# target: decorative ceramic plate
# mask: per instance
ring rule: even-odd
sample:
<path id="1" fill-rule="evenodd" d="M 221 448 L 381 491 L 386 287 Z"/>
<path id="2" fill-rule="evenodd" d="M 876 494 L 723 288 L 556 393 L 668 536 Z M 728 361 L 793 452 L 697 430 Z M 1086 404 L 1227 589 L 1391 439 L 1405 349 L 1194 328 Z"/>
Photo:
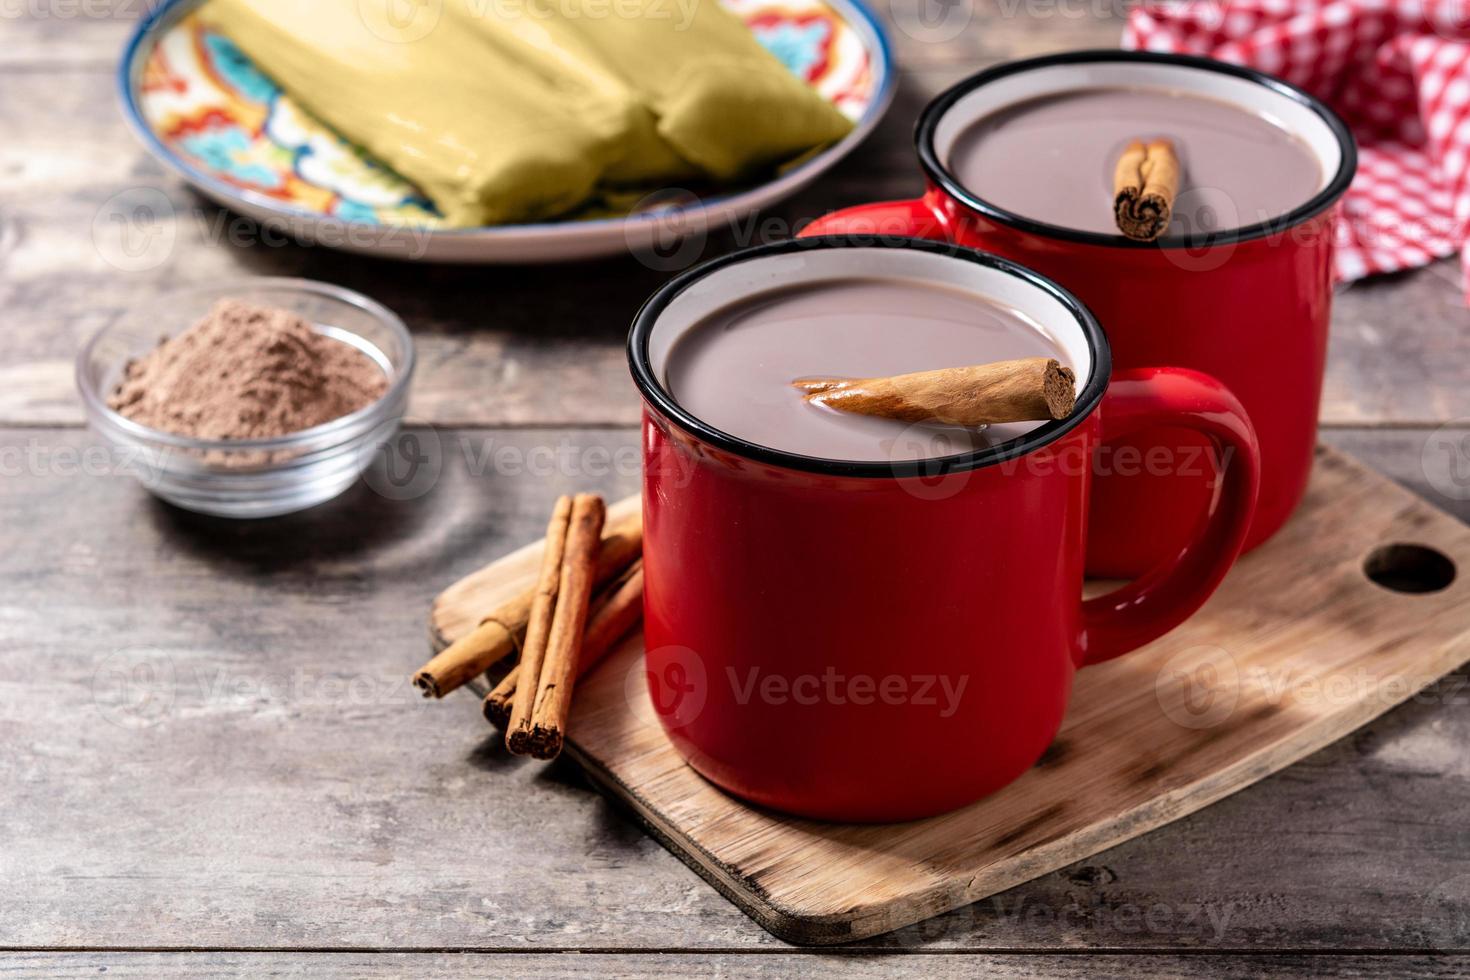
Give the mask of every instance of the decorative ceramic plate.
<path id="1" fill-rule="evenodd" d="M 875 126 L 890 103 L 895 79 L 888 42 L 880 22 L 856 0 L 722 0 L 783 63 L 854 122 L 854 129 L 842 141 L 762 184 L 704 197 L 677 188 L 650 194 L 628 216 L 448 229 L 420 190 L 302 111 L 225 36 L 204 27 L 192 13 L 202 0 L 166 0 L 133 32 L 120 65 L 119 84 L 126 115 L 151 152 L 211 199 L 300 238 L 333 247 L 400 258 L 459 262 L 522 263 L 576 259 L 628 251 L 666 253 L 675 243 L 769 205 L 801 189 L 854 148 Z"/>

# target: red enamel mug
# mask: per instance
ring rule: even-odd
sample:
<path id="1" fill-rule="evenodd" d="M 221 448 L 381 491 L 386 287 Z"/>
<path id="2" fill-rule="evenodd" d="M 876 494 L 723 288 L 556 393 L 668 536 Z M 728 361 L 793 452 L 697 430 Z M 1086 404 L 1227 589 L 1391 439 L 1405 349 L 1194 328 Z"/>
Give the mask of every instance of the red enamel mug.
<path id="1" fill-rule="evenodd" d="M 917 200 L 880 203 L 839 211 L 808 226 L 807 235 L 919 236 L 959 243 L 1002 255 L 1050 277 L 1079 297 L 1099 317 L 1112 343 L 1117 368 L 1165 364 L 1198 369 L 1224 382 L 1248 410 L 1259 437 L 1262 461 L 1260 500 L 1246 549 L 1265 541 L 1281 527 L 1304 496 L 1312 464 L 1328 339 L 1336 206 L 1356 171 L 1356 148 L 1347 127 L 1329 108 L 1305 92 L 1259 72 L 1204 58 L 1143 52 L 1089 51 L 1013 62 L 979 73 L 938 96 L 922 113 L 916 129 L 917 152 L 929 189 Z M 1274 118 L 1303 140 L 1317 157 L 1323 176 L 1319 192 L 1282 217 L 1233 229 L 1222 214 L 1223 229 L 1152 243 L 1044 224 L 1007 211 L 967 190 L 946 164 L 957 137 L 975 120 L 1009 106 L 1050 94 L 1102 86 L 1149 87 L 1209 96 Z M 1128 578 L 1157 563 L 1187 539 L 1209 504 L 1217 464 L 1199 435 L 1170 425 L 1120 441 L 1098 464 L 1088 556 L 1089 574 Z"/>
<path id="2" fill-rule="evenodd" d="M 643 397 L 646 672 L 653 705 L 674 744 L 696 770 L 733 794 L 776 809 L 825 820 L 888 821 L 932 815 L 972 801 L 1012 781 L 1035 762 L 1059 729 L 1076 670 L 1126 653 L 1172 629 L 1205 602 L 1236 558 L 1252 518 L 1258 483 L 1258 444 L 1246 412 L 1219 382 L 1199 372 L 1162 366 L 1112 374 L 1108 341 L 1091 312 L 1060 286 L 1007 260 L 958 246 L 915 239 L 881 243 L 830 237 L 789 241 L 729 254 L 680 275 L 658 291 L 638 313 L 629 338 L 630 369 Z M 1006 443 L 945 458 L 875 462 L 835 461 L 787 453 L 721 432 L 680 406 L 663 380 L 670 349 L 689 327 L 730 302 L 805 283 L 840 281 L 856 276 L 898 278 L 962 288 L 1007 305 L 1041 326 L 1078 374 L 1076 412 Z M 1207 513 L 1184 547 L 1131 584 L 1100 599 L 1081 600 L 1093 456 L 1100 446 L 1163 424 L 1195 431 L 1230 459 Z"/>

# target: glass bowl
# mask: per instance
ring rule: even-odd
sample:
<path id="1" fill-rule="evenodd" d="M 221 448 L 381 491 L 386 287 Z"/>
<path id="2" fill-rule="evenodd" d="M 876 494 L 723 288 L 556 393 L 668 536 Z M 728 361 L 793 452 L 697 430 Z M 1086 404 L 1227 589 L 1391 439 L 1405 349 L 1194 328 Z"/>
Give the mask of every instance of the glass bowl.
<path id="1" fill-rule="evenodd" d="M 412 338 L 402 321 L 385 307 L 357 293 L 328 284 L 293 278 L 261 278 L 231 281 L 168 293 L 127 311 L 93 337 L 79 353 L 75 376 L 90 424 L 113 445 L 120 468 L 133 472 L 153 494 L 179 507 L 206 514 L 238 518 L 270 517 L 305 509 L 332 499 L 352 485 L 383 445 L 395 436 L 404 412 L 414 365 Z M 175 336 L 197 322 L 218 300 L 228 298 L 289 310 L 313 324 L 319 332 L 351 344 L 372 358 L 386 372 L 390 384 L 381 399 L 355 412 L 319 426 L 276 438 L 229 440 L 199 439 L 158 430 L 132 421 L 107 407 L 108 395 L 115 389 L 128 362 L 154 349 L 164 336 Z"/>

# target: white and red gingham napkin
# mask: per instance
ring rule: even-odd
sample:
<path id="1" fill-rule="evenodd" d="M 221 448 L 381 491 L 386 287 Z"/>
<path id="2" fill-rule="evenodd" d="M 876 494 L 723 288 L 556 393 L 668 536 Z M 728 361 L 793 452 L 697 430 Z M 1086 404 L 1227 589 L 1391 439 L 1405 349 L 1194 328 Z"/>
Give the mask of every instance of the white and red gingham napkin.
<path id="1" fill-rule="evenodd" d="M 1347 282 L 1369 275 L 1419 267 L 1462 250 L 1470 227 L 1470 0 L 1187 0 L 1146 4 L 1131 14 L 1123 39 L 1125 48 L 1199 54 L 1260 69 L 1300 87 L 1329 103 L 1346 119 L 1360 143 L 1360 172 L 1346 196 L 1336 258 L 1338 278 Z M 1462 254 L 1467 295 L 1470 291 L 1470 254 Z"/>

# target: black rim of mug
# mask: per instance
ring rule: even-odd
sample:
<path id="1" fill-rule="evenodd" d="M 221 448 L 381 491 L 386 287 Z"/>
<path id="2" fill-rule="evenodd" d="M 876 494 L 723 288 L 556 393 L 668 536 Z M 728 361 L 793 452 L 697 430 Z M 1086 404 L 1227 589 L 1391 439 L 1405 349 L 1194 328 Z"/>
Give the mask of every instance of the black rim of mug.
<path id="1" fill-rule="evenodd" d="M 1105 247 L 1160 250 L 1197 249 L 1231 245 L 1278 234 L 1312 219 L 1334 205 L 1350 186 L 1357 169 L 1357 147 L 1351 132 L 1341 118 L 1323 102 L 1298 87 L 1263 72 L 1201 56 L 1139 51 L 1092 50 L 1049 55 L 1006 63 L 973 75 L 943 92 L 924 108 L 915 127 L 915 141 L 920 163 L 929 179 L 962 205 L 998 223 L 1039 237 Z M 1324 189 L 1303 204 L 1278 217 L 1257 224 L 1195 236 L 1146 242 L 1115 235 L 1072 229 L 1029 219 L 993 204 L 966 189 L 941 162 L 933 146 L 938 123 L 961 98 L 983 86 L 1015 74 L 1054 66 L 1102 62 L 1162 64 L 1229 75 L 1261 85 L 1310 109 L 1328 126 L 1340 146 L 1342 157 L 1337 173 Z"/>
<path id="2" fill-rule="evenodd" d="M 1019 458 L 1059 440 L 1089 417 L 1101 401 L 1111 376 L 1111 352 L 1105 333 L 1094 316 L 1075 296 L 1051 280 L 1027 268 L 994 255 L 959 245 L 914 238 L 836 235 L 799 238 L 740 250 L 699 264 L 664 284 L 647 300 L 636 315 L 629 334 L 627 354 L 634 382 L 651 408 L 703 442 L 747 459 L 791 470 L 833 476 L 863 478 L 930 478 L 974 470 Z M 769 256 L 805 251 L 846 248 L 898 248 L 919 250 L 975 263 L 1023 280 L 1059 301 L 1082 331 L 1092 359 L 1092 373 L 1078 396 L 1073 413 L 1067 418 L 1046 423 L 1020 437 L 982 450 L 941 457 L 888 461 L 845 461 L 795 454 L 764 446 L 719 430 L 683 409 L 655 375 L 649 349 L 655 324 L 672 301 L 689 287 L 728 266 Z"/>

